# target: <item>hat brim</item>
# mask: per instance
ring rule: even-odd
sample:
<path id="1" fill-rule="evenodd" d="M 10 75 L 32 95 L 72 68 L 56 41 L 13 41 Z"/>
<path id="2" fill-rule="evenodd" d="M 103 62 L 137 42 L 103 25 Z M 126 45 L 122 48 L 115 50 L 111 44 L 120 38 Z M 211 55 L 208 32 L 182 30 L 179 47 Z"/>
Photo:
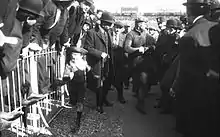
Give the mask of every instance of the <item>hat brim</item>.
<path id="1" fill-rule="evenodd" d="M 108 23 L 112 23 L 113 25 L 114 21 L 111 21 L 100 19 L 100 20 Z"/>
<path id="2" fill-rule="evenodd" d="M 186 2 L 182 4 L 185 6 L 188 6 L 193 5 L 204 6 L 209 4 L 201 3 L 191 3 L 193 2 L 189 3 Z"/>
<path id="3" fill-rule="evenodd" d="M 78 47 L 70 47 L 70 51 L 72 52 L 84 54 L 87 54 L 88 52 L 86 49 Z"/>

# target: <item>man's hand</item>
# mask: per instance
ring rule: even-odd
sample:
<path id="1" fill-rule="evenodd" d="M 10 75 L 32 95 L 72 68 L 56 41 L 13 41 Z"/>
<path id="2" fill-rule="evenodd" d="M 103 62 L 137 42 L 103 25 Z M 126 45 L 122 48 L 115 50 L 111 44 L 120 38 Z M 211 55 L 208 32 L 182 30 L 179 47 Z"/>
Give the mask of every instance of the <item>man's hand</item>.
<path id="1" fill-rule="evenodd" d="M 41 51 L 42 50 L 42 46 L 41 48 L 37 43 L 30 43 L 28 46 L 31 51 Z"/>
<path id="2" fill-rule="evenodd" d="M 219 79 L 219 73 L 218 73 L 213 70 L 209 69 L 209 70 L 206 74 L 207 78 L 208 77 Z"/>
<path id="3" fill-rule="evenodd" d="M 104 59 L 108 57 L 108 54 L 104 52 L 102 52 L 101 57 Z"/>
<path id="4" fill-rule="evenodd" d="M 141 46 L 142 47 L 139 47 L 138 51 L 142 53 L 146 52 L 145 51 L 145 48 Z"/>

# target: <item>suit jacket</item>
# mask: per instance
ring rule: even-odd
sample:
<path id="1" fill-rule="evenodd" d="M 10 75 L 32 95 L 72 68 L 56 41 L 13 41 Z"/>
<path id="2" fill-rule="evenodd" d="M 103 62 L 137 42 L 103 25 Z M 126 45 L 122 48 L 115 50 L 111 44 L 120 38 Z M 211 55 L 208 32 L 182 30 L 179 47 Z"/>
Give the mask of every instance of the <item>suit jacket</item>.
<path id="1" fill-rule="evenodd" d="M 112 42 L 112 37 L 110 33 L 111 32 L 107 32 L 109 37 L 108 40 L 109 42 L 107 43 L 103 37 L 103 35 L 99 27 L 99 26 L 95 28 L 88 31 L 85 40 L 85 44 L 84 42 L 85 47 L 88 51 L 87 58 L 88 63 L 92 68 L 92 72 L 96 75 L 101 76 L 101 62 L 102 58 L 101 56 L 102 52 L 108 53 L 110 55 L 110 59 L 106 62 L 109 64 L 105 64 L 105 72 L 109 72 L 109 65 L 112 65 L 113 63 L 111 58 L 112 56 L 112 48 L 111 50 Z"/>

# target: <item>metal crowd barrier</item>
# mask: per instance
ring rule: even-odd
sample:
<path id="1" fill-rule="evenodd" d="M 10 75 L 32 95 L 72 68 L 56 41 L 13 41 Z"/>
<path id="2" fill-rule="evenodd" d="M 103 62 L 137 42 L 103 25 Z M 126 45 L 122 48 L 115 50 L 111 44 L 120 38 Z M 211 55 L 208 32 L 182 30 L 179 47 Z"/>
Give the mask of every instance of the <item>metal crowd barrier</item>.
<path id="1" fill-rule="evenodd" d="M 27 81 L 29 81 L 33 92 L 39 94 L 39 77 L 38 73 L 39 69 L 38 67 L 40 59 L 44 58 L 44 64 L 46 68 L 45 69 L 48 75 L 49 80 L 49 84 L 52 84 L 54 79 L 61 79 L 64 71 L 64 67 L 65 57 L 64 52 L 60 52 L 62 53 L 58 55 L 57 51 L 48 49 L 37 53 L 33 52 L 29 52 L 28 56 L 21 58 L 17 60 L 17 65 L 15 70 L 11 72 L 5 80 L 0 77 L 0 97 L 1 103 L 0 108 L 0 112 L 9 112 L 21 109 L 23 108 L 22 101 L 27 97 L 22 95 L 21 88 L 23 84 Z M 44 93 L 47 96 L 44 99 L 30 106 L 27 111 L 28 112 L 27 117 L 27 128 L 24 127 L 24 123 L 22 122 L 22 118 L 18 118 L 13 124 L 9 130 L 13 132 L 18 136 L 25 137 L 34 134 L 45 134 L 50 135 L 52 134 L 49 129 L 49 124 L 57 114 L 62 110 L 62 106 L 64 106 L 65 100 L 64 94 L 65 86 L 54 89 L 50 89 L 50 92 Z"/>

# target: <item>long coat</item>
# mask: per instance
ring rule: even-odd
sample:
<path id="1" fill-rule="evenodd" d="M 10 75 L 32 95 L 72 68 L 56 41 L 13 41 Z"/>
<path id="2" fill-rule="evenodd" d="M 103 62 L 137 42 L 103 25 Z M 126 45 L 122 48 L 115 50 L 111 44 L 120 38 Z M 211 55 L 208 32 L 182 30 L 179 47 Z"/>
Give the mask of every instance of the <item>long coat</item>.
<path id="1" fill-rule="evenodd" d="M 88 63 L 92 68 L 92 73 L 100 77 L 102 73 L 102 58 L 101 56 L 102 52 L 108 53 L 110 56 L 110 58 L 112 57 L 112 53 L 111 49 L 112 43 L 112 37 L 109 31 L 108 33 L 107 31 L 108 35 L 108 42 L 106 42 L 104 37 L 99 27 L 100 26 L 95 27 L 95 28 L 88 31 L 85 40 L 85 47 L 88 51 L 87 58 Z M 108 64 L 105 63 L 104 72 L 105 73 L 106 73 L 110 72 L 109 68 L 112 69 L 113 69 L 113 67 L 108 67 L 111 65 L 113 65 L 113 63 L 112 59 L 110 59 L 107 62 Z M 114 70 L 110 71 L 112 72 Z"/>
<path id="2" fill-rule="evenodd" d="M 220 114 L 220 88 L 219 79 L 211 78 L 206 76 L 207 72 L 211 69 L 219 73 L 219 48 L 220 44 L 219 37 L 220 30 L 217 23 L 209 21 L 202 17 L 195 22 L 190 30 L 181 38 L 180 43 L 180 69 L 178 81 L 178 91 L 176 92 L 177 106 L 177 117 L 176 124 L 178 130 L 185 133 L 189 137 L 205 137 L 209 136 L 216 137 L 220 136 L 219 130 L 216 128 L 219 127 L 220 121 L 219 112 Z"/>

